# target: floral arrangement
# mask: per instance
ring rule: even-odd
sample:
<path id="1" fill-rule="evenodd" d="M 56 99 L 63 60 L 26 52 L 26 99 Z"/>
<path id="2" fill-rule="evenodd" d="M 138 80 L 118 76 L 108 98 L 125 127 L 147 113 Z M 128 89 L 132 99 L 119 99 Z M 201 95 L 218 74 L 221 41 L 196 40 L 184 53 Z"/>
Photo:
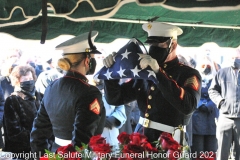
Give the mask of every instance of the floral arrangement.
<path id="1" fill-rule="evenodd" d="M 90 140 L 89 145 L 82 144 L 82 148 L 76 147 L 74 148 L 72 144 L 66 145 L 68 146 L 63 146 L 57 149 L 56 153 L 52 153 L 46 150 L 47 156 L 44 156 L 42 160 L 44 159 L 55 160 L 187 160 L 192 158 L 189 152 L 189 146 L 181 146 L 178 142 L 173 139 L 171 134 L 163 132 L 160 136 L 159 139 L 152 144 L 147 141 L 147 137 L 139 133 L 127 134 L 125 131 L 118 135 L 119 145 L 117 150 L 113 150 L 113 147 L 108 144 L 105 139 L 101 135 L 93 136 Z M 200 160 L 214 160 L 215 156 L 211 157 L 206 157 L 204 154 L 203 158 L 195 157 Z"/>

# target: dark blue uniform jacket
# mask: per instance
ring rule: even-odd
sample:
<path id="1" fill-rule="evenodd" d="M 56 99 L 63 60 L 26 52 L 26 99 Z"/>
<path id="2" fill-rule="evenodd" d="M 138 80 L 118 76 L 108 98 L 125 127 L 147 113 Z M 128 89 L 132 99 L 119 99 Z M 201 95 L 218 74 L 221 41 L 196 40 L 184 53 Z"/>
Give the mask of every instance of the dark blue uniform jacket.
<path id="1" fill-rule="evenodd" d="M 118 80 L 105 80 L 105 89 L 106 99 L 108 103 L 114 105 L 118 105 L 128 103 L 134 100 L 137 100 L 140 111 L 140 116 L 156 122 L 164 124 L 175 127 L 188 124 L 190 118 L 193 112 L 196 108 L 200 98 L 201 82 L 201 77 L 198 71 L 185 65 L 179 63 L 178 57 L 171 61 L 167 62 L 160 66 L 160 71 L 156 74 L 159 84 L 157 85 L 151 81 L 147 80 L 139 80 L 133 79 L 130 81 L 121 85 L 118 84 Z M 149 128 L 145 128 L 144 133 L 148 138 L 150 142 L 156 141 L 159 137 L 161 133 L 160 129 L 158 130 L 153 129 Z"/>
<path id="2" fill-rule="evenodd" d="M 66 76 L 58 79 L 48 86 L 44 94 L 43 100 L 42 102 L 36 118 L 34 121 L 30 139 L 32 151 L 43 154 L 45 149 L 47 149 L 47 140 L 53 135 L 58 138 L 66 140 L 72 140 L 73 145 L 81 147 L 81 143 L 87 144 L 92 136 L 97 135 L 102 133 L 104 127 L 105 119 L 105 109 L 102 100 L 102 96 L 99 90 L 94 86 L 87 84 L 87 78 L 81 74 L 73 71 L 68 71 Z M 53 148 L 54 151 L 57 148 Z M 99 104 L 99 108 L 97 107 Z"/>

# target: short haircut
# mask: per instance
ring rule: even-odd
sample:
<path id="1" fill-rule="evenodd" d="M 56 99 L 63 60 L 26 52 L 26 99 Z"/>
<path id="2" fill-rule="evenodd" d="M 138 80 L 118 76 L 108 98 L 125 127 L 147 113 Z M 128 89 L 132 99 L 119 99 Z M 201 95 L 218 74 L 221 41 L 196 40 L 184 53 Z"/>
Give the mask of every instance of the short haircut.
<path id="1" fill-rule="evenodd" d="M 21 76 L 25 76 L 28 72 L 31 72 L 33 76 L 33 80 L 36 81 L 37 79 L 36 72 L 35 74 L 35 69 L 29 65 L 19 65 L 15 67 L 14 68 L 12 71 L 10 76 L 12 85 L 14 86 L 18 83 L 20 82 L 20 78 Z"/>

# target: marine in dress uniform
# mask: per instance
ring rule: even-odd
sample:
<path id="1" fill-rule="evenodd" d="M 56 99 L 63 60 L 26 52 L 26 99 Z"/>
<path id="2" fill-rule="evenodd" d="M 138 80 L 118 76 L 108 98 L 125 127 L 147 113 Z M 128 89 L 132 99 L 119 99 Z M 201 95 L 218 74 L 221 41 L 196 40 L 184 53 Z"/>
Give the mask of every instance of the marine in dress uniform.
<path id="1" fill-rule="evenodd" d="M 91 36 L 88 39 L 88 33 L 85 33 L 67 41 L 57 46 L 56 49 L 60 49 L 63 50 L 63 57 L 57 62 L 60 68 L 67 71 L 66 75 L 50 84 L 46 89 L 42 103 L 35 120 L 34 119 L 33 127 L 30 138 L 31 147 L 33 152 L 44 154 L 44 149 L 48 149 L 47 139 L 54 135 L 55 139 L 52 150 L 53 152 L 60 146 L 65 146 L 71 143 L 75 146 L 81 147 L 81 143 L 87 144 L 92 136 L 97 135 L 102 133 L 104 126 L 106 114 L 102 99 L 102 95 L 96 87 L 89 84 L 88 79 L 84 76 L 87 74 L 93 74 L 95 69 L 96 63 L 95 59 L 93 57 L 95 53 L 100 53 L 92 43 L 92 40 L 96 37 L 98 33 L 97 31 L 93 31 Z"/>
<path id="2" fill-rule="evenodd" d="M 136 99 L 140 110 L 140 119 L 135 131 L 142 133 L 148 137 L 149 143 L 157 140 L 162 132 L 166 132 L 173 133 L 175 128 L 181 126 L 188 124 L 190 118 L 197 105 L 200 98 L 201 81 L 201 77 L 198 71 L 180 63 L 176 55 L 177 39 L 177 35 L 182 34 L 182 30 L 175 26 L 164 23 L 148 23 L 143 25 L 143 29 L 148 32 L 148 37 L 146 43 L 150 44 L 149 53 L 150 54 L 141 56 L 140 65 L 142 69 L 149 67 L 154 71 L 159 82 L 157 85 L 151 81 L 142 79 L 142 80 L 133 79 L 130 81 L 121 85 L 118 84 L 118 80 L 105 80 L 105 92 L 107 103 L 114 105 L 119 105 L 128 103 Z M 110 67 L 114 63 L 113 59 L 114 55 L 110 55 L 105 58 L 103 62 L 106 67 Z M 179 137 L 178 141 L 181 142 Z"/>

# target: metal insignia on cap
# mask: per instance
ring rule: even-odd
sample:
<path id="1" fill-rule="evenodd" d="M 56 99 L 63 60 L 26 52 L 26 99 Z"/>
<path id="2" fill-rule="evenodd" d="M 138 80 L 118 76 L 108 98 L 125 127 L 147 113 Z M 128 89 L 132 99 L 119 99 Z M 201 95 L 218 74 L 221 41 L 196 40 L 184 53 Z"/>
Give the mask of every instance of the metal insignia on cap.
<path id="1" fill-rule="evenodd" d="M 151 24 L 147 24 L 149 25 L 147 26 L 149 30 L 153 27 L 152 26 Z"/>
<path id="2" fill-rule="evenodd" d="M 90 52 L 92 50 L 90 48 L 86 48 L 85 51 L 86 52 Z"/>

